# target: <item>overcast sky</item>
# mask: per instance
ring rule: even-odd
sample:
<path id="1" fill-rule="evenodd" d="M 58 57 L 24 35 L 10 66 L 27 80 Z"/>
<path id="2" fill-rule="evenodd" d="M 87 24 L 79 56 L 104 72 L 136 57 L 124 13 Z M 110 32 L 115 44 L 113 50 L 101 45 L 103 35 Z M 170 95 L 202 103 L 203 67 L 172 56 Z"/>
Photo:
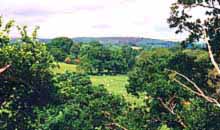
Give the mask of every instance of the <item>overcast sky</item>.
<path id="1" fill-rule="evenodd" d="M 33 27 L 36 25 L 40 25 L 39 37 L 44 38 L 51 38 L 59 36 L 77 37 L 94 36 L 92 37 L 111 36 L 124 36 L 145 37 L 165 39 L 175 40 L 184 38 L 184 35 L 176 35 L 173 30 L 169 29 L 166 19 L 169 17 L 170 10 L 169 7 L 175 0 L 0 0 L 0 12 L 2 16 L 6 19 L 15 19 L 18 24 L 24 25 L 28 25 L 29 27 Z M 15 32 L 12 34 L 16 36 Z"/>

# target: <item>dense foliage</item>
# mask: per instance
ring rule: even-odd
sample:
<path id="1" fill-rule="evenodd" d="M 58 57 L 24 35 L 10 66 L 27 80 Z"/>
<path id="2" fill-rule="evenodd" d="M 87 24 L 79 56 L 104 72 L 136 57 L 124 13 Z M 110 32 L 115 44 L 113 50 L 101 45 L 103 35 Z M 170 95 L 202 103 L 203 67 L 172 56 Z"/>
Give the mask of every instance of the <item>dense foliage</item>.
<path id="1" fill-rule="evenodd" d="M 33 120 L 34 116 L 35 116 L 32 110 L 34 106 L 41 106 L 45 105 L 53 100 L 52 98 L 53 90 L 52 83 L 51 78 L 52 80 L 52 74 L 49 68 L 53 67 L 53 58 L 46 49 L 45 45 L 40 43 L 33 37 L 26 37 L 23 34 L 22 37 L 19 41 L 19 43 L 9 44 L 10 43 L 1 44 L 3 45 L 0 49 L 0 66 L 10 65 L 10 67 L 5 73 L 0 76 L 0 96 L 1 94 L 0 105 L 1 106 L 0 115 L 1 122 L 0 129 L 30 129 L 30 124 Z M 22 27 L 21 32 L 25 31 L 26 27 Z M 31 39 L 31 42 L 27 41 Z"/>
<path id="2" fill-rule="evenodd" d="M 73 60 L 78 57 L 79 52 L 80 48 L 80 43 L 74 43 L 72 40 L 72 39 L 65 37 L 57 37 L 59 38 L 55 38 L 50 41 L 46 44 L 50 53 L 54 56 L 55 60 L 62 62 L 64 62 L 67 57 L 68 59 L 68 57 L 72 60 Z"/>
<path id="3" fill-rule="evenodd" d="M 90 43 L 83 46 L 82 47 L 80 50 L 80 67 L 91 74 L 105 74 L 103 73 L 112 74 L 123 74 L 128 72 L 133 66 L 135 61 L 135 57 L 137 56 L 138 52 L 139 51 L 135 50 L 128 46 L 116 47 L 106 46 L 99 43 L 93 42 L 95 43 Z"/>
<path id="4" fill-rule="evenodd" d="M 106 128 L 119 127 L 113 124 L 117 122 L 116 117 L 122 113 L 126 104 L 123 98 L 109 94 L 102 86 L 92 86 L 89 77 L 83 74 L 67 73 L 55 76 L 52 73 L 51 68 L 55 67 L 53 58 L 47 50 L 45 44 L 38 42 L 36 38 L 36 34 L 37 28 L 33 31 L 32 36 L 27 36 L 27 26 L 18 27 L 21 37 L 14 43 L 10 44 L 6 42 L 2 42 L 2 45 L 0 49 L 0 66 L 10 65 L 9 67 L 5 72 L 0 75 L 0 118 L 0 129 L 12 130 L 17 129 L 25 130 L 38 129 L 93 129 L 98 128 L 102 129 Z M 4 41 L 11 41 L 9 40 L 1 40 Z"/>
<path id="5" fill-rule="evenodd" d="M 220 128 L 220 83 L 219 76 L 220 72 L 217 62 L 219 62 L 220 47 L 218 43 L 220 33 L 219 24 L 220 5 L 218 0 L 179 0 L 171 6 L 171 16 L 168 20 L 171 28 L 177 28 L 176 34 L 187 30 L 189 33 L 189 38 L 182 44 L 184 48 L 193 41 L 200 41 L 202 38 L 206 43 L 204 51 L 197 48 L 190 49 L 178 48 L 160 48 L 144 51 L 127 46 L 105 45 L 96 42 L 92 42 L 87 44 L 81 43 L 73 43 L 72 39 L 65 37 L 59 37 L 52 40 L 47 44 L 42 43 L 37 40 L 37 33 L 38 27 L 33 31 L 30 37 L 27 32 L 27 26 L 17 27 L 21 37 L 15 41 L 10 40 L 10 29 L 13 27 L 14 21 L 10 21 L 4 25 L 0 16 L 0 129 L 7 130 L 68 130 L 72 129 L 77 130 L 125 130 L 129 129 L 134 130 L 143 130 L 150 129 L 155 130 L 184 129 L 186 130 L 199 129 L 215 130 Z M 128 74 L 129 79 L 126 88 L 128 93 L 140 98 L 144 98 L 143 105 L 129 103 L 122 96 L 109 93 L 104 87 L 104 85 L 93 85 L 88 74 L 96 75 L 105 74 Z M 86 73 L 67 72 L 55 75 L 52 71 L 55 66 L 55 61 L 78 64 L 78 67 Z M 199 8 L 205 8 L 204 18 L 194 18 L 191 9 Z"/>
<path id="6" fill-rule="evenodd" d="M 39 124 L 38 128 L 47 129 L 57 130 L 64 129 L 80 129 L 87 130 L 100 129 L 104 129 L 108 127 L 112 123 L 116 123 L 116 117 L 122 113 L 126 104 L 124 100 L 118 96 L 114 96 L 108 93 L 106 89 L 101 86 L 92 86 L 91 82 L 88 76 L 82 74 L 70 73 L 64 73 L 66 74 L 58 75 L 55 79 L 55 85 L 58 89 L 59 99 L 60 99 L 60 103 L 48 106 L 42 109 L 38 109 L 38 117 L 40 125 Z"/>
<path id="7" fill-rule="evenodd" d="M 130 93 L 137 95 L 144 92 L 146 93 L 148 104 L 146 107 L 149 107 L 149 115 L 146 116 L 149 117 L 148 125 L 151 129 L 155 129 L 160 126 L 164 124 L 171 128 L 178 129 L 217 129 L 220 125 L 217 120 L 219 120 L 220 110 L 215 106 L 207 102 L 201 98 L 197 97 L 187 89 L 176 83 L 173 79 L 174 73 L 169 74 L 169 69 L 175 70 L 184 74 L 191 78 L 193 81 L 197 81 L 198 85 L 200 85 L 207 89 L 203 92 L 211 94 L 216 90 L 212 87 L 208 87 L 208 81 L 210 77 L 208 77 L 209 69 L 212 68 L 207 55 L 204 51 L 194 51 L 190 50 L 178 51 L 175 53 L 170 51 L 166 49 L 157 49 L 155 50 L 142 53 L 139 57 L 135 67 L 129 75 L 129 85 L 127 88 Z"/>

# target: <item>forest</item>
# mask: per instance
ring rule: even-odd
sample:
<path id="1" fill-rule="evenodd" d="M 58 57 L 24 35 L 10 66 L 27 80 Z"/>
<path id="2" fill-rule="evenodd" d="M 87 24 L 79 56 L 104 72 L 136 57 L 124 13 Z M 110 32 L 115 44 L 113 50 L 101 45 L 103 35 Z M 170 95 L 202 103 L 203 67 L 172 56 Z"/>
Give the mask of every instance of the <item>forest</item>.
<path id="1" fill-rule="evenodd" d="M 187 32 L 189 37 L 183 41 L 171 47 L 147 47 L 135 45 L 111 44 L 103 44 L 97 41 L 83 42 L 76 42 L 68 37 L 57 37 L 50 40 L 46 43 L 39 40 L 38 34 L 39 26 L 29 32 L 28 26 L 20 26 L 13 20 L 5 21 L 3 17 L 0 17 L 0 130 L 216 130 L 220 129 L 220 69 L 219 65 L 220 61 L 220 28 L 220 0 L 179 0 L 170 7 L 171 12 L 168 20 L 168 25 L 179 33 Z M 205 11 L 205 18 L 197 18 L 188 9 L 200 8 Z M 21 36 L 15 40 L 10 34 L 10 32 L 15 26 Z M 198 46 L 193 43 L 203 41 L 205 46 Z"/>

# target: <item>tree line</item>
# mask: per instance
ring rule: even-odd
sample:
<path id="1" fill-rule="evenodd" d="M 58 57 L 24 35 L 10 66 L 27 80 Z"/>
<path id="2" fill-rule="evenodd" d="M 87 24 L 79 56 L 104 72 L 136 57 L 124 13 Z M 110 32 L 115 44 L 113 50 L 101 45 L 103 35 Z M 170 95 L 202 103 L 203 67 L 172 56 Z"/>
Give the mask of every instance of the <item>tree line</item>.
<path id="1" fill-rule="evenodd" d="M 48 50 L 54 57 L 56 61 L 63 62 L 74 64 L 78 64 L 80 67 L 79 69 L 83 70 L 90 74 L 125 74 L 132 68 L 135 63 L 135 59 L 137 55 L 141 52 L 141 49 L 134 49 L 130 46 L 105 45 L 102 44 L 98 42 L 82 43 L 74 43 L 71 38 L 63 37 L 60 37 L 53 39 L 47 44 Z"/>

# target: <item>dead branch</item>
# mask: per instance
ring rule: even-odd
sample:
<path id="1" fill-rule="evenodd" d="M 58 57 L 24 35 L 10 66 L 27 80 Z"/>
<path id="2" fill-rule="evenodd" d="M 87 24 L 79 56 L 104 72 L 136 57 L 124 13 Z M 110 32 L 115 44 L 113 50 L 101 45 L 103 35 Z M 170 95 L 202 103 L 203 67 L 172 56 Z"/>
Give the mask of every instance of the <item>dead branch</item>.
<path id="1" fill-rule="evenodd" d="M 192 85 L 195 89 L 195 90 L 186 85 L 176 78 L 172 79 L 184 88 L 195 94 L 200 97 L 204 98 L 207 101 L 211 103 L 213 103 L 217 106 L 220 107 L 220 103 L 215 99 L 209 96 L 205 95 L 205 94 L 195 82 L 194 82 L 186 76 L 182 74 L 177 72 L 177 71 L 165 69 L 167 70 L 174 73 L 184 79 Z M 211 61 L 211 62 L 216 70 L 219 76 L 220 74 L 220 69 L 218 64 L 215 60 L 212 50 L 211 46 L 209 42 L 209 38 L 206 32 L 204 30 L 203 34 L 204 32 L 204 38 L 203 38 L 205 42 L 207 45 L 209 57 Z M 218 28 L 214 31 L 219 31 L 220 29 L 220 28 Z"/>
<path id="2" fill-rule="evenodd" d="M 171 102 L 168 101 L 167 103 L 164 102 L 162 98 L 158 97 L 160 98 L 157 98 L 165 109 L 169 111 L 171 114 L 175 115 L 176 113 L 174 111 L 175 106 L 176 106 L 173 101 Z M 172 96 L 172 98 L 173 98 L 173 97 Z M 175 98 L 175 97 L 174 96 L 174 98 Z"/>
<path id="3" fill-rule="evenodd" d="M 220 104 L 216 99 L 206 95 L 205 94 L 196 83 L 191 80 L 186 76 L 176 71 L 172 70 L 165 69 L 167 70 L 174 73 L 184 79 L 192 85 L 196 90 L 194 90 L 190 87 L 183 83 L 179 80 L 176 78 L 173 79 L 173 80 L 186 89 L 190 91 L 200 97 L 201 97 L 207 101 L 211 103 L 213 103 L 217 106 L 220 107 Z"/>
<path id="4" fill-rule="evenodd" d="M 211 61 L 214 66 L 214 67 L 217 71 L 220 76 L 220 69 L 217 62 L 215 61 L 214 57 L 211 46 L 209 42 L 209 40 L 206 36 L 204 39 L 205 43 L 206 42 L 208 50 L 208 53 Z"/>
<path id="5" fill-rule="evenodd" d="M 11 65 L 6 65 L 5 67 L 1 68 L 0 69 L 0 74 L 7 70 Z"/>
<path id="6" fill-rule="evenodd" d="M 157 98 L 160 102 L 163 107 L 173 115 L 175 115 L 177 118 L 177 122 L 184 128 L 188 127 L 186 125 L 179 115 L 174 112 L 175 106 L 176 108 L 176 103 L 174 103 L 174 99 L 176 98 L 176 94 L 173 94 L 175 95 L 171 97 L 167 103 L 164 102 L 162 98 L 159 97 Z"/>
<path id="7" fill-rule="evenodd" d="M 204 4 L 200 3 L 200 4 L 186 5 L 184 6 L 187 7 L 191 7 L 189 8 L 196 7 L 201 7 L 211 9 L 218 10 L 219 12 L 220 8 L 215 6 L 213 2 L 212 5 Z"/>

